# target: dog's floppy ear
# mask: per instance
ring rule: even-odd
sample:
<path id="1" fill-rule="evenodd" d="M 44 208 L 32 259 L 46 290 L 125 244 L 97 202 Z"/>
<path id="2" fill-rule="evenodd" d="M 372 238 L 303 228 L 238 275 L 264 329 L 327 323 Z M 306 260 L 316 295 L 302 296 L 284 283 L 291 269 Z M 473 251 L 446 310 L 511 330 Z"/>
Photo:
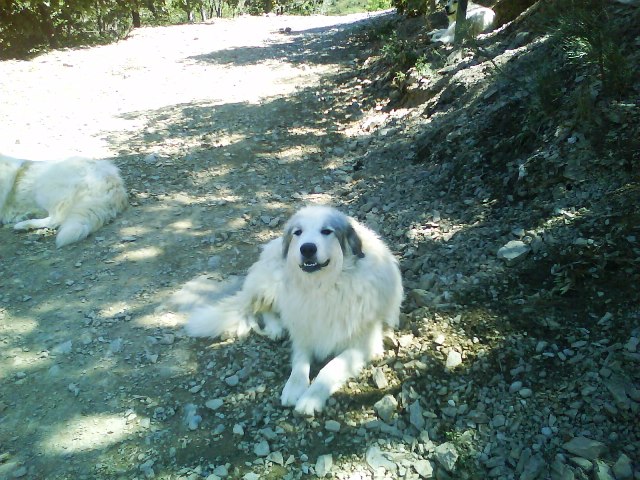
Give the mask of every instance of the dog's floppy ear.
<path id="1" fill-rule="evenodd" d="M 289 247 L 292 239 L 292 234 L 293 228 L 291 224 L 287 224 L 285 227 L 283 235 L 282 250 L 283 257 L 286 258 L 288 254 Z"/>
<path id="2" fill-rule="evenodd" d="M 353 226 L 349 222 L 346 232 L 346 240 L 353 254 L 358 258 L 363 258 L 365 255 L 362 249 L 362 242 L 360 237 L 355 230 Z"/>
<path id="3" fill-rule="evenodd" d="M 362 258 L 365 256 L 362 250 L 362 242 L 359 236 L 355 230 L 350 220 L 346 215 L 336 212 L 331 221 L 335 234 L 339 240 L 343 253 L 347 253 L 347 247 L 349 248 L 352 254 L 358 258 Z"/>

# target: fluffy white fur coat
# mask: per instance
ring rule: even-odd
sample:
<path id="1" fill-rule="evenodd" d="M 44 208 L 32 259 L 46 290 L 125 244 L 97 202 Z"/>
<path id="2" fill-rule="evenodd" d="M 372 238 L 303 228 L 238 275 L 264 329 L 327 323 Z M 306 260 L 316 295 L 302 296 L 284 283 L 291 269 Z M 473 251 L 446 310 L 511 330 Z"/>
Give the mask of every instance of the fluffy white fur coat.
<path id="1" fill-rule="evenodd" d="M 395 258 L 379 237 L 365 226 L 329 207 L 313 206 L 301 209 L 286 223 L 284 235 L 266 244 L 258 260 L 250 269 L 241 290 L 213 305 L 196 309 L 189 318 L 186 329 L 191 336 L 243 336 L 254 328 L 275 339 L 288 332 L 292 345 L 292 370 L 281 396 L 282 405 L 293 406 L 298 413 L 311 415 L 322 410 L 328 397 L 343 386 L 348 379 L 357 375 L 366 363 L 383 352 L 383 327 L 397 327 L 403 293 L 400 272 Z M 309 377 L 311 361 L 331 358 L 312 382 Z"/>
<path id="2" fill-rule="evenodd" d="M 18 230 L 45 228 L 58 229 L 56 240 L 57 247 L 61 247 L 83 239 L 109 221 L 127 206 L 127 194 L 117 167 L 108 161 L 82 158 L 73 158 L 60 161 L 38 162 L 10 157 L 0 154 L 0 223 L 15 223 L 14 228 Z"/>

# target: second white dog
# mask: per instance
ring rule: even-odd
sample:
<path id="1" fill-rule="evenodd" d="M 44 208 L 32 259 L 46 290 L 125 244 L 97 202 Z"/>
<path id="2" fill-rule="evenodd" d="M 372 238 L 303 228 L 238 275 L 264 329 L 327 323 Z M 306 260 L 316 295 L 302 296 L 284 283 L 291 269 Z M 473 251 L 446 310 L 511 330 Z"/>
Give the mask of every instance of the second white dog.
<path id="1" fill-rule="evenodd" d="M 0 154 L 0 224 L 16 222 L 13 229 L 20 230 L 47 228 L 57 229 L 56 246 L 61 247 L 83 239 L 109 221 L 127 206 L 127 194 L 117 167 L 108 161 L 82 158 L 73 158 L 60 161 L 40 162 L 14 158 Z"/>
<path id="2" fill-rule="evenodd" d="M 311 205 L 300 210 L 287 222 L 283 236 L 266 244 L 257 262 L 251 267 L 240 292 L 213 305 L 195 310 L 188 319 L 185 331 L 192 336 L 242 336 L 255 329 L 273 338 L 278 338 L 287 330 L 292 344 L 292 369 L 281 395 L 282 405 L 294 407 L 299 414 L 311 415 L 322 410 L 328 398 L 351 378 L 358 375 L 366 362 L 383 353 L 383 327 L 397 327 L 403 292 L 400 272 L 395 257 L 374 232 L 333 208 Z M 311 361 L 332 358 L 319 372 L 314 381 L 310 381 Z M 259 327 L 260 315 L 265 323 Z"/>
<path id="3" fill-rule="evenodd" d="M 468 30 L 470 35 L 476 36 L 483 32 L 489 31 L 493 26 L 495 18 L 495 13 L 492 9 L 476 4 L 472 2 L 468 2 L 466 14 L 466 20 L 468 23 Z M 450 43 L 454 42 L 455 36 L 458 0 L 448 0 L 445 6 L 445 11 L 448 18 L 449 24 L 448 28 L 435 30 L 431 32 L 431 40 L 435 42 Z"/>

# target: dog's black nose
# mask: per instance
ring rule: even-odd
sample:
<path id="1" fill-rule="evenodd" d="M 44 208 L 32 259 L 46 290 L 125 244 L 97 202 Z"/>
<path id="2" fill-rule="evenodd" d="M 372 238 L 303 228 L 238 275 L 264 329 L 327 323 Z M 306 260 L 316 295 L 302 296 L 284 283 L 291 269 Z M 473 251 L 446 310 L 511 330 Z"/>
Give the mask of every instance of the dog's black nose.
<path id="1" fill-rule="evenodd" d="M 303 257 L 308 258 L 312 257 L 316 254 L 317 250 L 317 246 L 313 243 L 304 243 L 304 244 L 300 246 L 300 251 Z"/>

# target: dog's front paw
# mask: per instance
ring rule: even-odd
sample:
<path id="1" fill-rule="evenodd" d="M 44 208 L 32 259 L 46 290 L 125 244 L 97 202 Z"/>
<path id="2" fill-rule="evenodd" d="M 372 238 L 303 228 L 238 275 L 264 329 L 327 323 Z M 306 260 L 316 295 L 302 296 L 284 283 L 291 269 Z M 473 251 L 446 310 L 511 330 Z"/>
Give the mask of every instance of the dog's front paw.
<path id="1" fill-rule="evenodd" d="M 303 375 L 296 375 L 292 374 L 285 385 L 281 395 L 281 402 L 283 406 L 292 406 L 297 405 L 298 399 L 303 395 L 309 384 L 309 379 L 304 377 Z"/>
<path id="2" fill-rule="evenodd" d="M 304 416 L 314 416 L 314 414 L 322 411 L 325 405 L 327 399 L 325 395 L 318 391 L 314 391 L 313 386 L 312 386 L 300 397 L 295 406 L 295 412 Z"/>

